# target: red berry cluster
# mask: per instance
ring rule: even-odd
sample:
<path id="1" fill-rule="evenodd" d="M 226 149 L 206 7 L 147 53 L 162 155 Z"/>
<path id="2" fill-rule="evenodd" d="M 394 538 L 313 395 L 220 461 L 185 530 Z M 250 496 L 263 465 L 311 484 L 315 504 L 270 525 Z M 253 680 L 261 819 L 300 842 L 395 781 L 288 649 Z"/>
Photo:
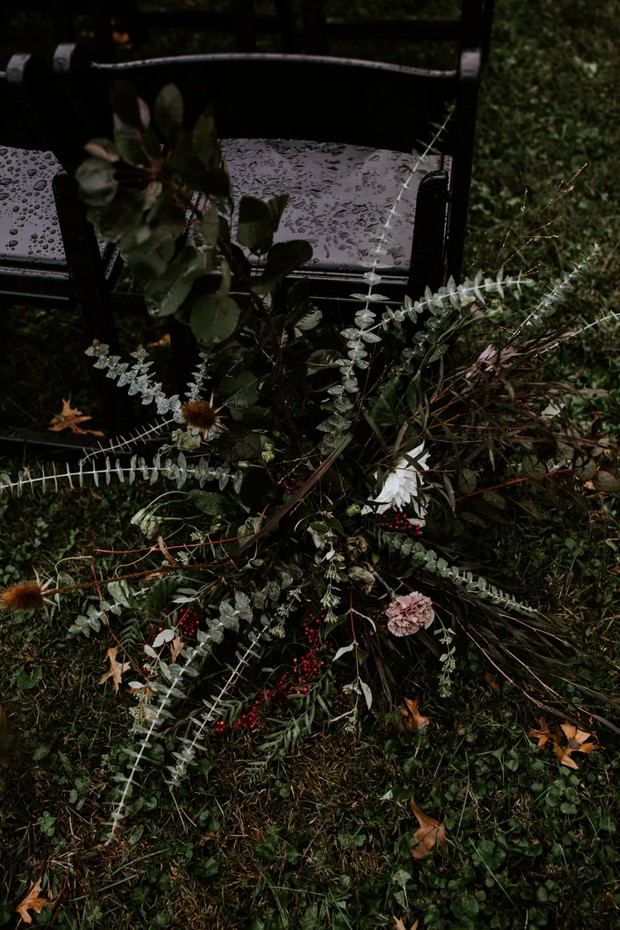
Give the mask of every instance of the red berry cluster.
<path id="1" fill-rule="evenodd" d="M 288 700 L 308 694 L 311 684 L 318 678 L 326 661 L 321 658 L 326 646 L 320 641 L 320 625 L 325 615 L 309 612 L 305 617 L 303 630 L 308 649 L 300 658 L 293 659 L 293 671 L 283 673 L 273 687 L 262 689 L 256 696 L 249 710 L 238 717 L 233 726 L 240 729 L 256 730 L 260 725 L 263 717 L 270 705 L 283 706 Z M 215 726 L 215 734 L 223 734 L 229 725 L 223 720 L 218 720 Z"/>
<path id="2" fill-rule="evenodd" d="M 416 523 L 411 523 L 409 518 L 405 512 L 394 510 L 379 515 L 379 522 L 381 529 L 388 531 L 418 536 L 421 536 L 422 530 L 420 524 Z"/>
<path id="3" fill-rule="evenodd" d="M 195 638 L 200 624 L 201 618 L 197 609 L 192 606 L 181 611 L 177 624 L 178 632 L 189 639 Z"/>
<path id="4" fill-rule="evenodd" d="M 192 606 L 180 611 L 177 622 L 177 631 L 179 636 L 189 639 L 194 639 L 200 626 L 201 618 L 199 611 Z M 163 631 L 165 627 L 160 624 L 149 627 L 146 636 L 146 642 L 150 644 L 157 634 Z"/>

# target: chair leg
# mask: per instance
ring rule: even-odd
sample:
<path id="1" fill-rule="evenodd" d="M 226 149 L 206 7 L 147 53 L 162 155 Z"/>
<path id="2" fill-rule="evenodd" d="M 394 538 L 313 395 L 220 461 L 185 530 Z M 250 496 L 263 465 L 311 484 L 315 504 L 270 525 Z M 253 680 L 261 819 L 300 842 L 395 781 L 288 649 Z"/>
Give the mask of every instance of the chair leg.
<path id="1" fill-rule="evenodd" d="M 87 346 L 95 339 L 110 345 L 113 352 L 118 352 L 118 340 L 98 245 L 92 226 L 86 221 L 85 208 L 78 198 L 75 180 L 65 172 L 59 172 L 54 181 L 54 193 L 60 224 L 67 263 L 77 305 L 81 316 Z M 134 419 L 129 398 L 101 371 L 93 368 L 93 374 L 111 434 L 121 433 L 132 427 Z"/>
<path id="2" fill-rule="evenodd" d="M 417 193 L 409 280 L 407 288 L 407 295 L 415 300 L 421 297 L 428 286 L 434 292 L 444 283 L 445 273 L 445 250 L 447 223 L 448 177 L 446 170 L 438 170 L 425 175 L 421 181 Z"/>

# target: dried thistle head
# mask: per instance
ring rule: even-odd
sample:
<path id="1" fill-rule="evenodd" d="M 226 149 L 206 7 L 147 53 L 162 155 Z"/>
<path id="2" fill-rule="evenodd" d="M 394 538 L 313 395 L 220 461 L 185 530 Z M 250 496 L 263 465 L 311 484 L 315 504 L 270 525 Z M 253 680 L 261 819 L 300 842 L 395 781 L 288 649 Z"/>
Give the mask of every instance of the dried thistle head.
<path id="1" fill-rule="evenodd" d="M 186 425 L 191 428 L 197 430 L 202 433 L 205 440 L 214 428 L 224 429 L 222 422 L 218 415 L 222 407 L 213 407 L 213 393 L 209 401 L 199 398 L 193 399 L 182 405 L 181 410 L 181 414 Z"/>
<path id="2" fill-rule="evenodd" d="M 5 588 L 0 592 L 0 609 L 10 612 L 46 609 L 46 604 L 52 603 L 45 597 L 45 592 L 52 582 L 41 583 L 37 575 L 37 580 L 33 582 L 16 583 Z"/>

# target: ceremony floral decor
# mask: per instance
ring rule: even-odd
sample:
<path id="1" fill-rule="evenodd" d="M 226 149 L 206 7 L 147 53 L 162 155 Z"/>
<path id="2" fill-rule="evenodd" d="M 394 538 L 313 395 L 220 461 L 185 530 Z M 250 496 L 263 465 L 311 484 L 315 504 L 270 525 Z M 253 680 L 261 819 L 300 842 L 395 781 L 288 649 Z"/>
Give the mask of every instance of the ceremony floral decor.
<path id="1" fill-rule="evenodd" d="M 389 224 L 377 231 L 356 307 L 323 307 L 310 300 L 304 282 L 288 283 L 288 272 L 308 259 L 307 243 L 272 244 L 286 197 L 263 204 L 246 197 L 236 204 L 208 113 L 192 131 L 182 129 L 182 100 L 170 86 L 161 93 L 153 121 L 144 102 L 124 110 L 141 115 L 133 126 L 117 119 L 115 140 L 94 140 L 77 180 L 99 234 L 118 242 L 126 262 L 143 280 L 147 305 L 154 316 L 171 315 L 196 338 L 197 350 L 183 397 L 157 379 L 149 353 L 142 345 L 125 359 L 98 342 L 88 349 L 95 365 L 156 415 L 133 435 L 111 441 L 75 465 L 0 478 L 4 494 L 94 482 L 102 489 L 113 480 L 151 484 L 153 497 L 132 519 L 147 542 L 144 568 L 90 581 L 26 582 L 4 591 L 0 599 L 7 610 L 55 605 L 72 592 L 84 599 L 70 631 L 88 636 L 109 628 L 130 658 L 109 673 L 132 694 L 135 744 L 112 818 L 115 828 L 127 812 L 138 773 L 154 745 L 179 732 L 167 758 L 169 782 L 178 785 L 211 737 L 218 738 L 235 722 L 254 730 L 277 710 L 281 724 L 261 737 L 267 753 L 285 750 L 311 727 L 317 711 L 353 730 L 380 695 L 392 706 L 414 657 L 425 651 L 437 664 L 439 696 L 447 697 L 458 686 L 458 660 L 473 645 L 491 668 L 549 712 L 578 718 L 593 712 L 603 724 L 613 700 L 592 691 L 577 643 L 552 610 L 547 592 L 527 589 L 527 574 L 507 576 L 502 551 L 547 505 L 562 506 L 563 495 L 619 490 L 609 440 L 578 415 L 591 390 L 558 380 L 556 361 L 561 344 L 590 325 L 617 326 L 617 318 L 569 322 L 554 317 L 592 257 L 570 270 L 551 291 L 531 300 L 532 279 L 498 270 L 395 304 L 381 298 L 380 254 L 389 244 Z M 249 274 L 248 254 L 263 258 L 260 274 Z M 197 683 L 202 695 L 188 711 L 187 700 Z M 154 456 L 144 449 L 160 437 Z"/>

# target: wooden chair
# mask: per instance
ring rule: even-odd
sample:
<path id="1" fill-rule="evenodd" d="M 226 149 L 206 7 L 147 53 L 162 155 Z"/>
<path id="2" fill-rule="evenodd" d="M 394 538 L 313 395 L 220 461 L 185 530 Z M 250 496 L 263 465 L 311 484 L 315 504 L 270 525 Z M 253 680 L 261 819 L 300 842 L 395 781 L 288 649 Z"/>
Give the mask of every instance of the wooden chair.
<path id="1" fill-rule="evenodd" d="M 0 77 L 0 161 L 2 184 L 0 191 L 0 307 L 75 308 L 82 318 L 84 349 L 96 338 L 116 346 L 118 341 L 110 300 L 110 294 L 121 267 L 116 247 L 96 241 L 92 227 L 87 221 L 72 174 L 82 155 L 66 144 L 66 111 L 56 91 L 54 73 L 40 59 L 15 54 Z M 93 373 L 109 428 L 115 433 L 127 428 L 132 420 L 130 408 L 123 396 L 98 371 Z M 74 447 L 73 443 L 57 435 L 53 438 L 10 430 L 3 435 L 4 443 L 31 441 L 37 445 Z"/>
<path id="2" fill-rule="evenodd" d="M 83 145 L 96 136 L 111 136 L 110 85 L 119 78 L 130 82 L 150 105 L 164 84 L 175 83 L 185 98 L 187 123 L 191 126 L 208 103 L 214 105 L 216 124 L 236 190 L 262 198 L 288 192 L 291 198 L 280 238 L 308 238 L 316 254 L 301 271 L 315 300 L 356 306 L 370 262 L 382 276 L 381 292 L 398 304 L 406 296 L 419 297 L 427 285 L 435 289 L 450 275 L 459 276 L 471 170 L 480 57 L 478 50 L 466 50 L 453 70 L 432 71 L 321 56 L 229 53 L 113 63 L 94 63 L 74 44 L 61 44 L 54 57 L 54 81 L 41 62 L 22 55 L 12 57 L 0 88 L 4 99 L 1 138 L 14 201 L 0 201 L 6 222 L 0 244 L 0 301 L 41 306 L 76 305 L 84 321 L 85 345 L 95 338 L 116 345 L 114 284 L 119 267 L 117 249 L 97 241 L 78 198 L 72 173 L 85 156 Z M 411 172 L 404 197 L 402 181 L 417 164 L 411 152 L 428 142 L 449 105 L 453 107 L 448 131 L 420 170 Z M 105 378 L 99 386 L 115 433 L 127 427 L 120 412 L 124 394 Z M 398 198 L 388 244 L 373 258 L 377 235 Z M 15 207 L 21 220 L 12 225 Z"/>
<path id="3" fill-rule="evenodd" d="M 307 238 L 314 247 L 314 259 L 299 272 L 309 280 L 312 298 L 351 301 L 351 292 L 360 290 L 376 234 L 399 196 L 399 208 L 392 232 L 393 241 L 380 263 L 383 289 L 393 301 L 419 296 L 426 286 L 437 287 L 450 275 L 459 277 L 471 171 L 480 58 L 479 50 L 465 51 L 454 70 L 430 71 L 374 62 L 301 55 L 257 54 L 218 54 L 115 63 L 85 61 L 78 47 L 65 45 L 56 50 L 55 69 L 65 80 L 81 114 L 72 127 L 83 143 L 96 136 L 112 134 L 108 99 L 111 83 L 118 78 L 129 81 L 150 105 L 165 83 L 176 83 L 185 99 L 187 124 L 191 126 L 208 102 L 214 105 L 216 124 L 236 191 L 258 197 L 287 193 L 291 196 L 280 238 Z M 453 107 L 449 128 L 421 170 L 412 174 L 404 198 L 398 180 L 417 164 L 412 152 L 431 140 L 435 125 L 445 117 L 449 105 Z"/>
<path id="4" fill-rule="evenodd" d="M 355 9 L 354 5 L 346 4 L 346 14 L 341 11 L 344 4 L 340 4 L 340 11 L 333 8 L 338 6 L 329 0 L 302 0 L 303 44 L 304 51 L 309 54 L 327 54 L 368 56 L 369 43 L 385 40 L 392 44 L 408 42 L 419 44 L 439 43 L 443 45 L 450 42 L 460 51 L 469 48 L 480 48 L 483 62 L 488 60 L 495 0 L 463 0 L 459 3 L 455 2 L 453 15 L 430 19 L 416 14 L 416 2 L 408 3 L 408 14 L 376 17 Z M 374 50 L 371 57 L 376 57 L 380 53 Z M 359 39 L 364 42 L 361 54 Z"/>

